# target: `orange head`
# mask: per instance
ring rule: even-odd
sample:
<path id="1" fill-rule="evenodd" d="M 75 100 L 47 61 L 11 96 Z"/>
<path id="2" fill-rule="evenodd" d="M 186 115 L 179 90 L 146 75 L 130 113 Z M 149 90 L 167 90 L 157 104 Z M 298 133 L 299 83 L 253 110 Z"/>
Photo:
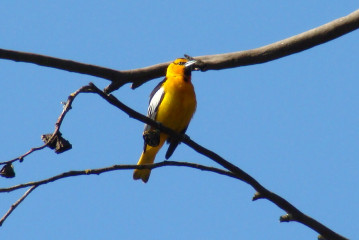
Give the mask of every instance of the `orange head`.
<path id="1" fill-rule="evenodd" d="M 185 79 L 190 79 L 191 75 L 191 71 L 192 71 L 196 62 L 196 60 L 190 60 L 183 58 L 178 58 L 168 66 L 167 70 L 166 77 L 171 77 L 177 75 L 179 75 L 185 77 Z"/>

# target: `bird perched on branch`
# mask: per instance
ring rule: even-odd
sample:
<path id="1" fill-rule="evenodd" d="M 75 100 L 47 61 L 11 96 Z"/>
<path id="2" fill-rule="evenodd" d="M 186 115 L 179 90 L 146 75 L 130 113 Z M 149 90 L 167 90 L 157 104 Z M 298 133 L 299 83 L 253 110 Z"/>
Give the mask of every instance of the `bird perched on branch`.
<path id="1" fill-rule="evenodd" d="M 179 133 L 184 134 L 196 109 L 196 98 L 194 88 L 191 82 L 191 73 L 197 61 L 192 58 L 185 56 L 188 58 L 178 58 L 168 66 L 165 79 L 157 85 L 151 93 L 147 116 L 150 118 Z M 137 165 L 151 164 L 154 162 L 156 155 L 163 145 L 166 140 L 170 144 L 165 156 L 166 160 L 171 156 L 179 143 L 176 139 L 172 138 L 168 135 L 148 125 L 146 125 L 143 133 L 144 141 L 144 148 Z M 150 177 L 151 169 L 135 169 L 133 176 L 134 180 L 141 179 L 146 183 Z"/>

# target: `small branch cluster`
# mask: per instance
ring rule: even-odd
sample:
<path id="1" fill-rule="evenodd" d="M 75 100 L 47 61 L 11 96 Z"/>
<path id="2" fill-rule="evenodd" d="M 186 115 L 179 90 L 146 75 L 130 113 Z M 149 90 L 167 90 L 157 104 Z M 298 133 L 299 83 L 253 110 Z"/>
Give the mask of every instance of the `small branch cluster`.
<path id="1" fill-rule="evenodd" d="M 63 139 L 60 130 L 61 125 L 67 113 L 72 107 L 72 103 L 77 95 L 82 92 L 86 92 L 88 88 L 88 86 L 84 86 L 79 89 L 73 93 L 69 96 L 67 101 L 64 105 L 63 110 L 56 122 L 55 125 L 55 129 L 53 133 L 51 134 L 45 134 L 41 136 L 44 142 L 46 143 L 41 146 L 32 148 L 29 151 L 22 155 L 18 157 L 8 161 L 0 162 L 0 166 L 2 165 L 6 165 L 8 166 L 13 163 L 17 161 L 22 162 L 24 159 L 26 157 L 34 152 L 44 149 L 45 147 L 49 147 L 53 149 L 59 153 L 63 152 L 69 149 L 71 149 L 71 145 L 70 143 L 66 143 L 67 140 Z"/>

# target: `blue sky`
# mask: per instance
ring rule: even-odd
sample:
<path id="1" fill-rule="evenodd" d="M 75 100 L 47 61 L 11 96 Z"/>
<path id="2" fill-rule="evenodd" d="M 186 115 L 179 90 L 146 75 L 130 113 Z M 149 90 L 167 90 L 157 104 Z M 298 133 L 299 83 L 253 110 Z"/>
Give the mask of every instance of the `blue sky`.
<path id="1" fill-rule="evenodd" d="M 197 95 L 198 108 L 187 132 L 192 139 L 216 152 L 249 173 L 270 190 L 284 197 L 301 210 L 344 236 L 354 239 L 358 226 L 359 179 L 358 82 L 359 31 L 356 31 L 333 41 L 301 53 L 264 64 L 220 71 L 196 72 L 192 76 Z M 194 56 L 215 54 L 256 48 L 300 33 L 346 15 L 357 9 L 357 1 L 280 1 L 166 1 L 39 1 L 35 2 L 15 0 L 0 2 L 0 48 L 31 52 L 123 70 L 132 69 L 172 60 L 186 53 Z M 17 208 L 0 229 L 1 239 L 284 239 L 316 239 L 317 233 L 298 223 L 279 223 L 278 219 L 284 212 L 266 200 L 250 201 L 255 191 L 244 183 L 221 176 L 185 168 L 168 167 L 155 170 L 147 184 L 132 180 L 132 171 L 119 171 L 96 176 L 70 178 L 39 187 Z M 42 179 L 67 171 L 136 163 L 141 153 L 143 124 L 130 118 L 95 95 L 87 94 L 78 96 L 62 127 L 62 134 L 74 145 L 72 150 L 58 156 L 47 149 L 27 157 L 24 162 L 15 164 L 16 179 L 0 179 L 0 187 Z M 53 131 L 55 122 L 62 110 L 61 101 L 65 101 L 70 93 L 91 81 L 101 88 L 106 87 L 109 81 L 92 77 L 29 64 L 0 60 L 1 113 L 0 118 L 1 148 L 0 161 L 10 160 L 41 144 L 40 135 Z M 133 91 L 127 85 L 113 93 L 122 101 L 142 113 L 146 112 L 149 94 L 160 79 L 152 81 Z M 216 166 L 213 162 L 181 144 L 170 159 Z M 0 212 L 1 216 L 25 191 L 19 191 L 0 195 Z M 164 161 L 164 151 L 160 151 L 156 160 Z"/>

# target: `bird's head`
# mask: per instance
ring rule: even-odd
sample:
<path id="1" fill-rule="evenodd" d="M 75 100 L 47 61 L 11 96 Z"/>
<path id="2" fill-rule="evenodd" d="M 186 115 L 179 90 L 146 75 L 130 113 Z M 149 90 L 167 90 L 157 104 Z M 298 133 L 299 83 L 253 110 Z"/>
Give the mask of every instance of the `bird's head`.
<path id="1" fill-rule="evenodd" d="M 175 75 L 181 75 L 185 77 L 186 79 L 190 79 L 191 75 L 191 71 L 194 70 L 195 64 L 197 61 L 193 59 L 189 60 L 185 58 L 178 58 L 168 66 L 166 75 L 167 77 Z"/>

